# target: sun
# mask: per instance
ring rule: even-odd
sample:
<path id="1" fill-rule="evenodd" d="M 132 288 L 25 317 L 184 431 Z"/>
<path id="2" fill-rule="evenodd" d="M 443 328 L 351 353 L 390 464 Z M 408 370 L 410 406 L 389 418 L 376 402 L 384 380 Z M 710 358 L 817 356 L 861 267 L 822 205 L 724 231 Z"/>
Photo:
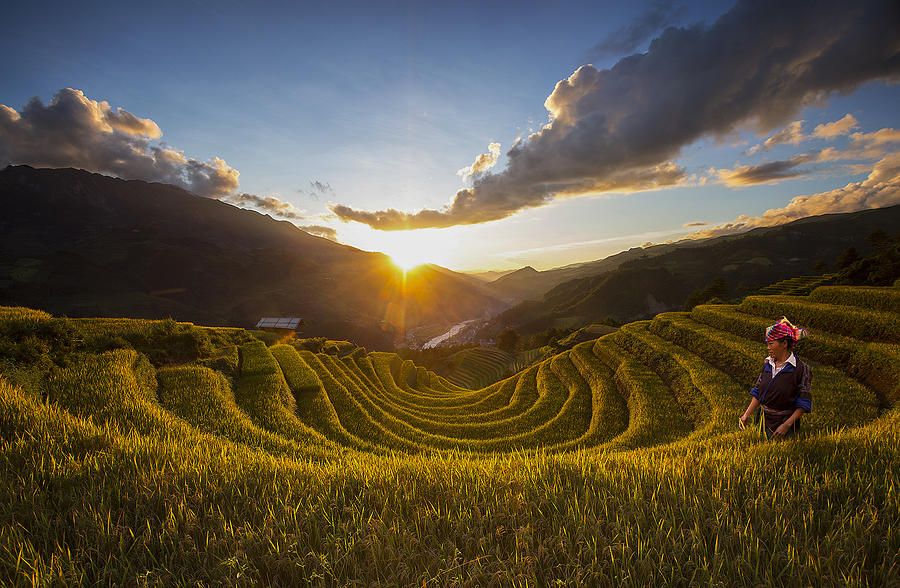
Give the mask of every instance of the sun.
<path id="1" fill-rule="evenodd" d="M 435 238 L 434 231 L 417 230 L 415 231 L 400 231 L 383 234 L 380 240 L 379 249 L 390 257 L 393 263 L 402 270 L 408 271 L 425 264 L 434 263 L 440 264 L 443 255 L 446 251 L 447 246 Z"/>
<path id="2" fill-rule="evenodd" d="M 388 256 L 394 265 L 403 270 L 408 271 L 422 265 L 431 264 L 446 267 L 452 267 L 456 254 L 459 249 L 461 240 L 458 229 L 422 229 L 391 231 L 381 231 L 372 229 L 366 226 L 356 227 L 357 223 L 353 223 L 345 229 L 346 234 L 342 233 L 342 242 L 359 247 L 364 250 L 380 252 Z"/>
<path id="3" fill-rule="evenodd" d="M 417 267 L 429 263 L 416 250 L 404 251 L 400 250 L 396 251 L 388 252 L 388 254 L 394 264 L 401 269 L 405 271 L 411 270 Z"/>

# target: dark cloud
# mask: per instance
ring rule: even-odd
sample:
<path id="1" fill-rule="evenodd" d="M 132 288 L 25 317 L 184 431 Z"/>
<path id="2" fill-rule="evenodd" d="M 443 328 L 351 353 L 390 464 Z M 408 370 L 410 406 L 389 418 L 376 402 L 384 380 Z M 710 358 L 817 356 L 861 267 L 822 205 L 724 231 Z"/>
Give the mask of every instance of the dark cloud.
<path id="1" fill-rule="evenodd" d="M 310 186 L 313 191 L 319 194 L 326 194 L 333 193 L 333 190 L 329 183 L 324 183 L 318 180 L 310 181 Z"/>
<path id="2" fill-rule="evenodd" d="M 315 201 L 319 201 L 321 195 L 333 195 L 334 191 L 328 182 L 322 182 L 318 180 L 309 181 L 309 190 L 299 189 L 296 192 L 309 196 Z"/>
<path id="3" fill-rule="evenodd" d="M 567 79 L 560 81 L 545 103 L 551 122 L 509 150 L 507 168 L 475 179 L 471 188 L 460 190 L 445 208 L 410 214 L 391 209 L 371 213 L 336 204 L 332 209 L 342 220 L 355 220 L 385 230 L 473 224 L 504 218 L 522 209 L 546 204 L 553 199 L 594 192 L 642 190 L 678 184 L 686 174 L 672 162 L 684 147 L 705 136 L 722 137 L 741 127 L 752 127 L 762 135 L 787 123 L 804 107 L 821 102 L 835 92 L 845 93 L 870 80 L 897 79 L 900 74 L 900 6 L 893 0 L 877 0 L 849 3 L 842 0 L 791 2 L 772 0 L 743 0 L 709 27 L 669 28 L 651 43 L 647 53 L 626 57 L 606 71 L 583 65 Z"/>
<path id="4" fill-rule="evenodd" d="M 814 160 L 814 154 L 800 154 L 789 159 L 769 162 L 754 166 L 739 166 L 731 170 L 721 170 L 717 172 L 720 180 L 727 185 L 735 187 L 745 186 L 776 182 L 782 180 L 798 177 L 810 173 L 806 170 L 801 170 L 797 168 Z"/>
<path id="5" fill-rule="evenodd" d="M 58 92 L 47 106 L 35 97 L 19 112 L 6 105 L 0 105 L 0 168 L 10 164 L 25 164 L 37 167 L 76 167 L 126 178 L 175 184 L 202 196 L 218 198 L 228 195 L 238 187 L 238 172 L 217 157 L 205 162 L 187 157 L 180 151 L 150 141 L 163 135 L 155 121 L 140 118 L 119 108 L 113 109 L 107 102 L 91 100 L 78 90 L 67 88 Z"/>
<path id="6" fill-rule="evenodd" d="M 239 172 L 217 157 L 205 162 L 186 157 L 182 152 L 152 141 L 163 136 L 159 127 L 153 120 L 140 118 L 120 108 L 113 109 L 107 102 L 91 100 L 78 90 L 67 88 L 58 92 L 47 106 L 35 97 L 19 112 L 7 105 L 0 105 L 0 168 L 10 164 L 25 164 L 37 167 L 75 167 L 125 178 L 175 184 L 202 196 L 225 199 L 237 205 L 254 207 L 282 218 L 301 221 L 306 220 L 302 212 L 289 203 L 276 198 L 245 193 L 236 194 Z M 328 227 L 313 225 L 300 228 L 335 240 L 336 232 Z M 310 183 L 312 189 L 320 193 L 332 192 L 330 185 L 316 181 Z"/>
<path id="7" fill-rule="evenodd" d="M 586 55 L 588 61 L 598 60 L 625 55 L 632 53 L 653 35 L 670 25 L 677 24 L 685 14 L 686 10 L 684 6 L 678 6 L 673 3 L 660 1 L 654 3 L 651 8 L 639 16 L 630 24 L 611 33 L 593 47 Z"/>
<path id="8" fill-rule="evenodd" d="M 474 188 L 460 190 L 445 210 L 424 210 L 411 214 L 393 209 L 374 212 L 358 211 L 344 205 L 331 205 L 331 209 L 341 220 L 362 222 L 380 230 L 405 230 L 421 228 L 441 228 L 462 224 L 476 224 L 505 218 L 524 208 L 536 207 L 547 203 L 554 198 L 596 192 L 631 191 L 653 189 L 677 184 L 686 177 L 684 169 L 669 162 L 649 168 L 625 170 L 611 174 L 604 178 L 583 178 L 550 180 L 530 184 L 523 182 L 517 186 L 509 184 L 506 174 L 489 175 L 475 181 Z"/>

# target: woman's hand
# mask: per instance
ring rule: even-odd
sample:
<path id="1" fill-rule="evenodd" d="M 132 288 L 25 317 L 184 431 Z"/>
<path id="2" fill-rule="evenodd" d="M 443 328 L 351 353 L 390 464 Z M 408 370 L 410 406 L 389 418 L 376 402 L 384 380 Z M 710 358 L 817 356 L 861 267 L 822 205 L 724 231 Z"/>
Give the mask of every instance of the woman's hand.
<path id="1" fill-rule="evenodd" d="M 780 425 L 773 433 L 773 437 L 778 438 L 785 436 L 789 432 L 791 428 L 792 424 L 785 422 Z"/>

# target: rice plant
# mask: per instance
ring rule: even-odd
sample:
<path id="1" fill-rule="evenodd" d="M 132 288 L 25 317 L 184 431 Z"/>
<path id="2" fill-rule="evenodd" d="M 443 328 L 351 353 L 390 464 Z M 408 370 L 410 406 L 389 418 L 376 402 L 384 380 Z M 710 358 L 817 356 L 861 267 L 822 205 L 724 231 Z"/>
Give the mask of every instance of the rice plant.
<path id="1" fill-rule="evenodd" d="M 92 349 L 89 338 L 151 332 L 158 324 L 124 319 L 63 319 L 27 309 L 0 308 L 0 370 L 29 370 L 31 391 L 0 377 L 0 585 L 101 584 L 128 585 L 675 585 L 900 586 L 900 408 L 896 407 L 900 352 L 890 329 L 897 314 L 892 290 L 826 287 L 806 296 L 753 296 L 740 305 L 704 305 L 689 313 L 666 313 L 546 359 L 509 378 L 475 389 L 461 389 L 391 353 L 369 352 L 346 343 L 323 341 L 321 353 L 253 340 L 245 331 L 208 334 L 215 350 L 194 359 L 172 351 L 165 366 L 135 347 Z M 797 352 L 813 366 L 813 412 L 804 416 L 804 435 L 777 443 L 731 426 L 744 407 L 765 353 L 760 331 L 781 311 L 813 331 Z M 18 342 L 26 338 L 47 360 L 23 365 Z M 847 321 L 861 316 L 872 329 L 848 330 Z M 229 357 L 234 349 L 239 362 L 208 360 Z"/>

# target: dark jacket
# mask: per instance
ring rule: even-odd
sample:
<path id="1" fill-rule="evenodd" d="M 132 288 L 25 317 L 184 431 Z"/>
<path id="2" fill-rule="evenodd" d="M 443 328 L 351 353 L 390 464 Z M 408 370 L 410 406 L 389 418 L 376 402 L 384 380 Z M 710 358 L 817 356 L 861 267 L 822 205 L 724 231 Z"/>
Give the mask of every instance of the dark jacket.
<path id="1" fill-rule="evenodd" d="M 803 408 L 805 412 L 811 412 L 811 405 L 812 401 L 810 392 L 812 375 L 810 367 L 795 356 L 796 362 L 796 367 L 788 363 L 773 379 L 771 364 L 766 360 L 755 386 L 749 393 L 759 399 L 761 404 L 775 411 L 792 411 L 796 408 Z"/>

